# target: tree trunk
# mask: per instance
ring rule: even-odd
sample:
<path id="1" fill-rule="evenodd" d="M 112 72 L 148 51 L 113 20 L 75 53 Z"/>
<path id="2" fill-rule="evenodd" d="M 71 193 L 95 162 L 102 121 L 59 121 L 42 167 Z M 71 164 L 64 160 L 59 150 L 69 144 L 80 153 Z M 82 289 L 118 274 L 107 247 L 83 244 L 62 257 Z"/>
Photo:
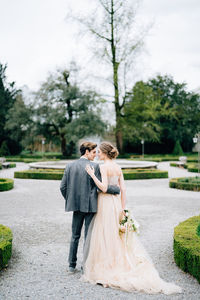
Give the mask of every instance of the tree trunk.
<path id="1" fill-rule="evenodd" d="M 121 109 L 119 101 L 119 83 L 118 85 L 119 80 L 118 75 L 118 71 L 119 63 L 117 62 L 116 55 L 115 37 L 114 34 L 114 13 L 115 15 L 114 8 L 114 0 L 111 0 L 111 12 L 110 14 L 111 18 L 110 22 L 111 28 L 111 47 L 112 57 L 113 75 L 114 95 L 115 112 L 116 116 L 116 131 L 115 136 L 116 140 L 116 144 L 119 151 L 121 154 L 123 151 L 123 140 L 122 136 L 121 117 Z"/>
<path id="2" fill-rule="evenodd" d="M 61 135 L 61 151 L 63 156 L 65 156 L 67 151 L 66 146 L 66 140 L 65 135 Z"/>

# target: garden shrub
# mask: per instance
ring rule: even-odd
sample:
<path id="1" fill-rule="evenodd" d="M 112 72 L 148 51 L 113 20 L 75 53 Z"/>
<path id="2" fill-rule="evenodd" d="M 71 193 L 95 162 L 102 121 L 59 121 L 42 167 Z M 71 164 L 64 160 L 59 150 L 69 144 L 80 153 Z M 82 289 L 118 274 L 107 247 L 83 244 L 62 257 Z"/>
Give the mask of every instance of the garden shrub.
<path id="1" fill-rule="evenodd" d="M 144 179 L 162 178 L 168 178 L 168 173 L 167 171 L 163 171 L 155 169 L 123 169 L 122 172 L 123 170 L 124 179 L 127 180 Z"/>
<path id="2" fill-rule="evenodd" d="M 200 284 L 200 238 L 196 233 L 196 229 L 200 221 L 200 216 L 196 216 L 191 218 L 190 218 L 176 226 L 174 230 L 174 246 L 173 244 L 174 252 L 174 258 L 177 265 L 184 271 L 189 273 L 195 277 L 198 281 Z"/>
<path id="3" fill-rule="evenodd" d="M 189 172 L 193 172 L 197 173 L 198 171 L 198 165 L 196 164 L 187 164 L 187 168 Z"/>
<path id="4" fill-rule="evenodd" d="M 12 189 L 14 186 L 14 180 L 12 179 L 4 178 L 0 178 L 0 191 L 6 191 Z"/>
<path id="5" fill-rule="evenodd" d="M 15 178 L 28 179 L 36 179 L 57 180 L 61 180 L 64 172 L 64 170 L 52 169 L 39 169 L 35 170 L 15 171 L 14 176 Z M 168 178 L 168 172 L 155 169 L 123 169 L 123 172 L 125 180 L 141 179 L 162 178 Z"/>
<path id="6" fill-rule="evenodd" d="M 198 177 L 185 177 L 181 178 L 172 178 L 169 183 L 169 187 L 183 190 L 200 191 L 200 178 Z"/>
<path id="7" fill-rule="evenodd" d="M 199 223 L 196 230 L 197 235 L 200 237 L 200 223 Z"/>
<path id="8" fill-rule="evenodd" d="M 187 168 L 187 165 L 185 164 L 180 164 L 180 162 L 172 162 L 171 161 L 170 166 L 175 167 L 180 167 Z"/>
<path id="9" fill-rule="evenodd" d="M 64 170 L 48 169 L 35 169 L 37 170 L 33 170 L 17 171 L 14 173 L 14 177 L 16 178 L 25 179 L 37 179 L 54 180 L 61 180 L 64 172 Z"/>
<path id="10" fill-rule="evenodd" d="M 176 141 L 172 154 L 173 152 L 173 155 L 182 155 L 185 153 L 183 151 L 179 140 Z"/>
<path id="11" fill-rule="evenodd" d="M 12 235 L 12 231 L 7 227 L 0 224 L 0 269 L 1 269 L 7 266 L 8 262 L 11 257 L 12 251 L 12 240 L 13 236 Z"/>
<path id="12" fill-rule="evenodd" d="M 16 166 L 16 164 L 14 163 L 10 163 L 8 166 L 8 168 L 15 168 Z"/>

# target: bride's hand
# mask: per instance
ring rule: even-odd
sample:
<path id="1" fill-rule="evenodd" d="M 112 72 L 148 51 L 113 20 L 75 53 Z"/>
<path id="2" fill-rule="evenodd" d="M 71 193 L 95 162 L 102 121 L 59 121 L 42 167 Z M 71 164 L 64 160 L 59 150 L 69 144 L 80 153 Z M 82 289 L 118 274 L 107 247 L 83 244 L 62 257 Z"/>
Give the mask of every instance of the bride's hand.
<path id="1" fill-rule="evenodd" d="M 92 167 L 89 165 L 87 165 L 85 169 L 86 171 L 91 177 L 95 175 L 94 174 L 95 170 L 94 172 L 94 167 Z"/>

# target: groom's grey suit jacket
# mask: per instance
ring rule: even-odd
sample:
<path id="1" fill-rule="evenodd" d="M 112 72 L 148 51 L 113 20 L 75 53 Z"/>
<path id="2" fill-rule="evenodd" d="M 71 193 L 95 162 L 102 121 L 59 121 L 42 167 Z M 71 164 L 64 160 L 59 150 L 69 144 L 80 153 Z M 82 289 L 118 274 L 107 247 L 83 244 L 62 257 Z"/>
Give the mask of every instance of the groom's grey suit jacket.
<path id="1" fill-rule="evenodd" d="M 74 162 L 67 164 L 64 173 L 61 183 L 60 188 L 62 194 L 66 201 L 65 206 L 65 210 L 68 211 L 95 212 L 97 211 L 97 188 L 93 180 L 87 173 L 85 169 L 86 165 L 90 165 L 94 167 L 95 171 L 95 175 L 101 180 L 101 177 L 99 165 L 84 158 L 80 158 L 80 159 Z M 109 186 L 107 192 L 108 193 L 115 194 L 119 193 L 119 188 L 116 186 Z"/>

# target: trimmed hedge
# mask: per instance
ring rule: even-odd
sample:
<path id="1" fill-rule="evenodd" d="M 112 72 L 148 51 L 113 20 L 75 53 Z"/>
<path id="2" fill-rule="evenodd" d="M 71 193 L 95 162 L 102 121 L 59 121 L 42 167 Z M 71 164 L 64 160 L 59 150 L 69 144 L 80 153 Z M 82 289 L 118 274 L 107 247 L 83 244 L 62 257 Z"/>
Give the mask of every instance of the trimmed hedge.
<path id="1" fill-rule="evenodd" d="M 195 164 L 187 164 L 187 168 L 189 172 L 193 172 L 198 173 L 198 166 Z"/>
<path id="2" fill-rule="evenodd" d="M 129 180 L 144 179 L 162 178 L 168 178 L 168 173 L 169 172 L 155 169 L 125 169 L 123 170 L 124 178 L 125 180 Z"/>
<path id="3" fill-rule="evenodd" d="M 174 167 L 178 167 L 187 168 L 187 165 L 185 164 L 181 164 L 178 162 L 172 162 L 171 161 L 170 166 Z"/>
<path id="4" fill-rule="evenodd" d="M 8 166 L 8 168 L 15 168 L 16 167 L 16 163 L 10 163 Z"/>
<path id="5" fill-rule="evenodd" d="M 7 227 L 0 224 L 0 269 L 1 269 L 7 266 L 8 262 L 11 257 L 12 253 L 12 239 L 13 237 L 11 229 Z"/>
<path id="6" fill-rule="evenodd" d="M 196 216 L 191 218 L 190 218 L 176 226 L 174 230 L 174 246 L 173 244 L 174 252 L 174 258 L 177 265 L 184 271 L 189 273 L 195 277 L 198 281 L 200 284 L 200 238 L 196 233 L 196 229 L 200 221 L 200 216 Z"/>
<path id="7" fill-rule="evenodd" d="M 0 191 L 6 191 L 12 189 L 14 186 L 14 180 L 12 179 L 4 178 L 0 178 Z"/>
<path id="8" fill-rule="evenodd" d="M 26 179 L 36 179 L 57 180 L 61 180 L 64 172 L 64 170 L 52 169 L 39 169 L 35 170 L 15 171 L 14 176 L 15 178 Z M 168 178 L 168 172 L 155 169 L 123 169 L 124 179 L 127 180 L 142 179 L 163 178 Z"/>
<path id="9" fill-rule="evenodd" d="M 54 180 L 61 180 L 63 176 L 64 170 L 48 169 L 38 169 L 36 170 L 32 170 L 18 171 L 14 172 L 14 176 L 15 178 L 26 179 L 37 179 Z"/>
<path id="10" fill-rule="evenodd" d="M 182 178 L 172 178 L 169 183 L 169 187 L 172 188 L 174 188 L 184 190 L 196 191 L 200 191 L 200 182 L 198 181 L 194 181 L 195 177 L 184 177 Z"/>

